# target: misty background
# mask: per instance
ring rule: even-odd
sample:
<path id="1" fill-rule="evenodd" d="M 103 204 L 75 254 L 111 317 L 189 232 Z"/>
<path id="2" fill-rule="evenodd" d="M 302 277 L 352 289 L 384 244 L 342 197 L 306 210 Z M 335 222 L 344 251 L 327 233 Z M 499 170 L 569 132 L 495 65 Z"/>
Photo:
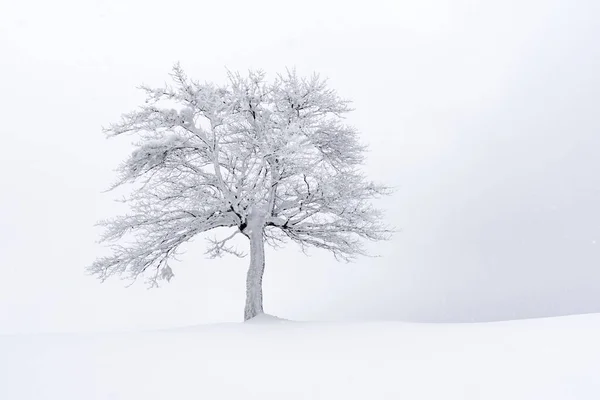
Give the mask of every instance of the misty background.
<path id="1" fill-rule="evenodd" d="M 126 210 L 113 193 L 102 193 L 114 179 L 113 169 L 128 155 L 130 138 L 106 139 L 101 129 L 141 103 L 140 83 L 161 86 L 178 60 L 191 78 L 224 83 L 227 69 L 263 68 L 270 76 L 294 65 L 300 74 L 321 73 L 341 96 L 352 100 L 355 109 L 348 120 L 362 132 L 362 140 L 370 146 L 366 170 L 371 178 L 396 187 L 396 194 L 377 203 L 399 231 L 391 241 L 369 246 L 379 258 L 362 258 L 353 264 L 337 263 L 331 255 L 315 250 L 306 258 L 293 243 L 283 250 L 268 250 L 264 284 L 265 312 L 289 319 L 323 320 L 356 319 L 394 319 L 411 321 L 462 322 L 600 312 L 600 124 L 598 111 L 600 88 L 600 3 L 593 1 L 494 1 L 452 0 L 344 2 L 216 1 L 28 1 L 0 3 L 0 137 L 0 332 L 19 332 L 139 329 L 242 320 L 247 258 L 204 259 L 202 239 L 190 242 L 170 284 L 149 291 L 142 281 L 125 290 L 126 282 L 116 278 L 101 284 L 83 271 L 102 251 L 96 222 Z"/>

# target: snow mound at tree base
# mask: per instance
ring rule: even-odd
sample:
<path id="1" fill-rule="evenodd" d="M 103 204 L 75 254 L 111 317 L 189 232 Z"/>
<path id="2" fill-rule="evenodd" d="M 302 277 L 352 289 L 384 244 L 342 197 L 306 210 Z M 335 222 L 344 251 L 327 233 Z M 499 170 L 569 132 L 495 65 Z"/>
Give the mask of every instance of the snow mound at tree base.
<path id="1" fill-rule="evenodd" d="M 247 324 L 277 324 L 289 322 L 293 322 L 292 321 L 284 319 L 271 315 L 263 313 L 264 314 L 260 314 L 253 318 L 246 321 L 244 322 Z"/>
<path id="2" fill-rule="evenodd" d="M 0 335 L 0 400 L 177 400 L 218 399 L 271 400 L 330 399 L 491 400 L 600 400 L 600 315 L 593 315 L 479 324 L 417 324 L 394 322 L 345 323 L 288 323 L 275 317 L 263 315 L 247 323 L 211 325 L 163 331 L 117 334 Z"/>

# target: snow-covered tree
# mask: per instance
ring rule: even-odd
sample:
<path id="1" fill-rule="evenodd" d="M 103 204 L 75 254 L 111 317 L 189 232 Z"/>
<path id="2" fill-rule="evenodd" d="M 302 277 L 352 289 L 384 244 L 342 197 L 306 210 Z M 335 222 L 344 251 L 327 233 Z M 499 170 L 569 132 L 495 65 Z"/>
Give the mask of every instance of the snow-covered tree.
<path id="1" fill-rule="evenodd" d="M 87 269 L 103 281 L 111 275 L 127 273 L 134 279 L 150 269 L 152 285 L 160 279 L 170 280 L 173 275 L 169 263 L 181 245 L 200 234 L 219 228 L 230 228 L 230 235 L 209 240 L 207 255 L 217 257 L 227 253 L 242 257 L 243 253 L 233 247 L 231 240 L 239 233 L 249 240 L 250 264 L 247 274 L 245 320 L 263 312 L 262 295 L 262 280 L 265 263 L 265 243 L 276 247 L 289 240 L 299 244 L 303 250 L 311 246 L 331 251 L 337 259 L 348 260 L 366 253 L 361 239 L 382 240 L 391 233 L 382 220 L 381 212 L 371 205 L 370 200 L 388 192 L 388 188 L 369 182 L 359 170 L 364 158 L 365 147 L 359 143 L 356 129 L 344 124 L 343 115 L 350 111 L 349 102 L 341 99 L 317 74 L 307 78 L 298 77 L 295 71 L 287 71 L 269 83 L 262 71 L 250 71 L 247 76 L 230 73 L 225 87 L 189 79 L 177 64 L 172 71 L 173 83 L 162 88 L 142 87 L 146 95 L 146 103 L 134 111 L 123 115 L 120 121 L 104 129 L 109 137 L 134 133 L 139 139 L 131 155 L 118 167 L 119 177 L 114 187 L 128 185 L 131 190 L 125 200 L 130 205 L 131 213 L 101 223 L 106 227 L 102 240 L 111 243 L 111 255 L 97 260 Z"/>

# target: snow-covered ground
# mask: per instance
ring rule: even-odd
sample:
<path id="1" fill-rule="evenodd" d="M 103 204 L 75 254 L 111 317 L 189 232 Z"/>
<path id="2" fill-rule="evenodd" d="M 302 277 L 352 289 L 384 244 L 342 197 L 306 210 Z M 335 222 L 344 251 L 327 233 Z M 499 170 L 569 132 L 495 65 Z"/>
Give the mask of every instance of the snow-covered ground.
<path id="1" fill-rule="evenodd" d="M 278 320 L 265 316 L 249 323 L 214 325 L 140 333 L 98 334 L 0 335 L 0 400 L 83 400 L 106 399 L 114 400 L 253 399 L 427 399 L 438 400 L 492 399 L 511 400 L 600 399 L 600 314 L 568 317 L 481 324 L 415 324 L 394 322 L 344 323 L 307 323 Z"/>

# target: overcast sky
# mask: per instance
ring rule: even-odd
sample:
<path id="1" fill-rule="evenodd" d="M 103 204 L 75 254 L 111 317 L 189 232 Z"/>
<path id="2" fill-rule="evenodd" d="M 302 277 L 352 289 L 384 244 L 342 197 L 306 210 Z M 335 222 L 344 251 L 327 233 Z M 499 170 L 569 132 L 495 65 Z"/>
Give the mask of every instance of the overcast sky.
<path id="1" fill-rule="evenodd" d="M 83 271 L 101 251 L 95 222 L 124 210 L 103 192 L 114 177 L 113 170 L 129 151 L 128 138 L 106 139 L 100 129 L 140 103 L 139 84 L 162 85 L 177 60 L 195 80 L 224 82 L 226 69 L 261 68 L 271 74 L 295 66 L 301 74 L 320 72 L 341 95 L 354 101 L 355 112 L 349 117 L 371 149 L 366 170 L 372 178 L 397 187 L 395 195 L 381 202 L 390 223 L 400 229 L 392 241 L 371 246 L 382 257 L 339 265 L 330 255 L 316 251 L 307 259 L 292 245 L 284 250 L 268 252 L 265 280 L 265 311 L 290 319 L 396 319 L 416 321 L 478 321 L 600 311 L 600 124 L 598 111 L 600 90 L 600 2 L 581 0 L 511 1 L 439 0 L 346 2 L 322 1 L 205 1 L 78 0 L 0 2 L 0 96 L 2 148 L 0 162 L 0 332 L 134 329 L 242 320 L 246 259 L 205 260 L 201 240 L 194 241 L 175 269 L 176 279 L 158 290 L 149 290 L 141 283 L 125 290 L 119 278 L 101 285 Z"/>

